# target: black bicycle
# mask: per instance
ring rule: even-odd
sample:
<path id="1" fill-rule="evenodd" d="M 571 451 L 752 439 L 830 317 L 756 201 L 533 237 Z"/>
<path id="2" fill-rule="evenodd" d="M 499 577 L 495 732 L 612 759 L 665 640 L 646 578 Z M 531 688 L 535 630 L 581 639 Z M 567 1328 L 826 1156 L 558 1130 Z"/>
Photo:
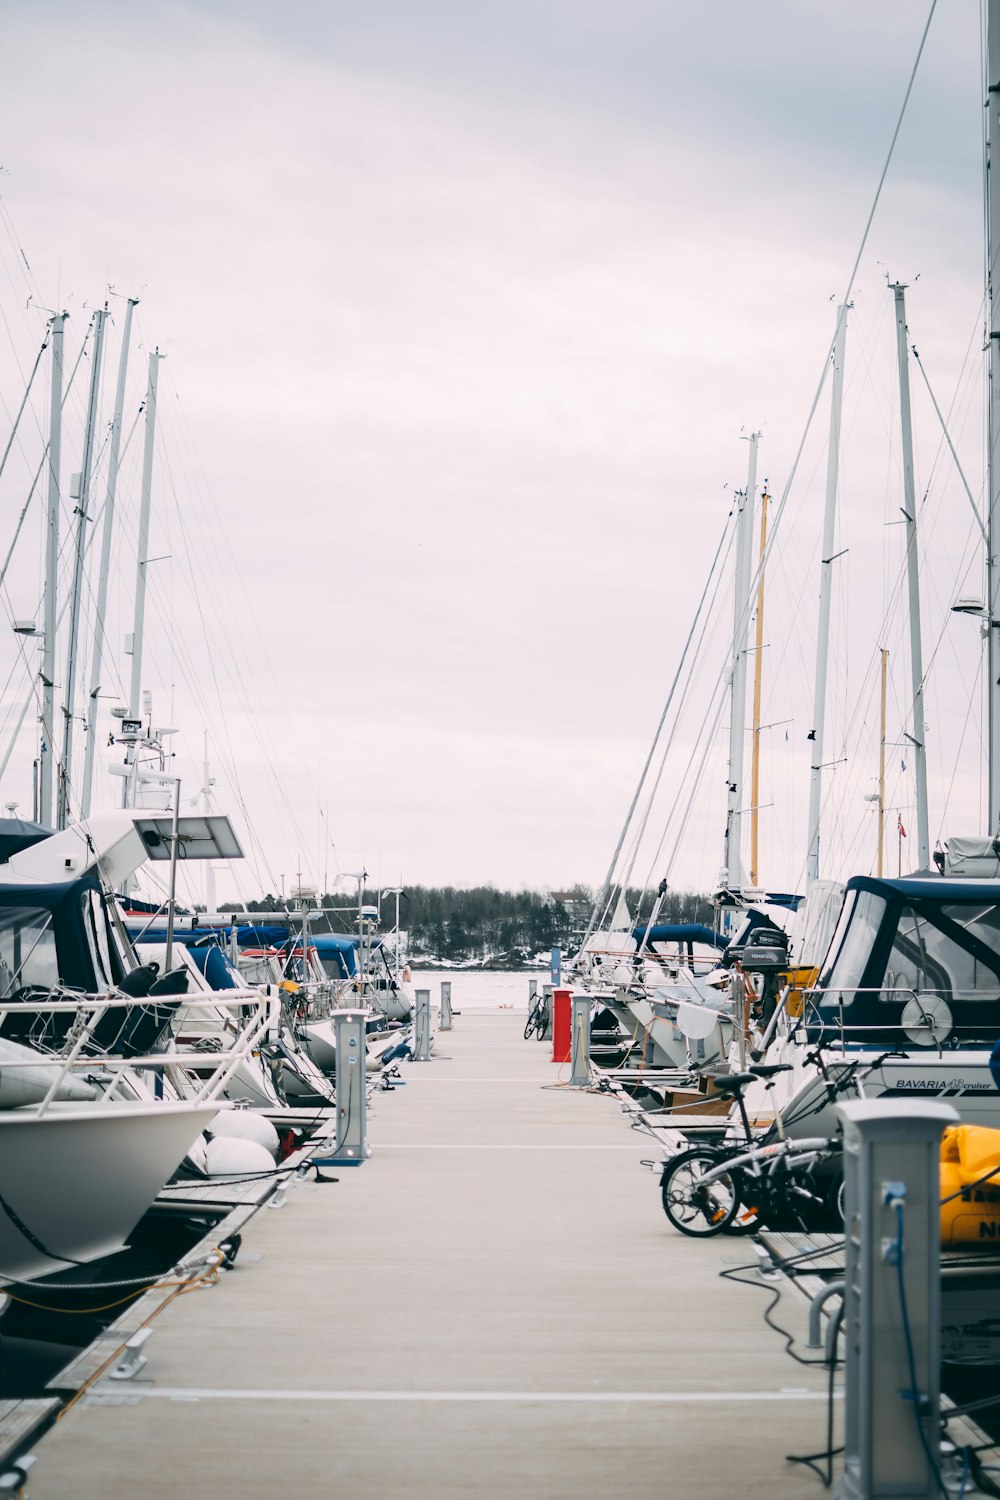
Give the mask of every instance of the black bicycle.
<path id="1" fill-rule="evenodd" d="M 540 994 L 536 998 L 524 1029 L 524 1039 L 528 1041 L 534 1033 L 538 1040 L 544 1040 L 548 1026 L 549 1014 L 544 994 Z"/>
<path id="2" fill-rule="evenodd" d="M 661 1198 L 667 1218 L 683 1235 L 704 1237 L 724 1232 L 752 1233 L 765 1224 L 773 1228 L 810 1230 L 842 1222 L 842 1142 L 836 1137 L 789 1137 L 780 1110 L 773 1125 L 762 1134 L 752 1131 L 743 1096 L 750 1085 L 767 1079 L 767 1088 L 773 1090 L 775 1075 L 790 1070 L 791 1064 L 753 1064 L 748 1071 L 716 1078 L 716 1091 L 733 1096 L 741 1120 L 742 1136 L 694 1146 L 671 1157 L 664 1164 L 661 1176 Z M 819 1050 L 806 1056 L 820 1070 L 829 1102 L 851 1089 L 861 1094 L 860 1059 L 855 1059 L 835 1077 L 830 1074 Z M 881 1065 L 887 1053 L 866 1066 L 866 1074 Z"/>

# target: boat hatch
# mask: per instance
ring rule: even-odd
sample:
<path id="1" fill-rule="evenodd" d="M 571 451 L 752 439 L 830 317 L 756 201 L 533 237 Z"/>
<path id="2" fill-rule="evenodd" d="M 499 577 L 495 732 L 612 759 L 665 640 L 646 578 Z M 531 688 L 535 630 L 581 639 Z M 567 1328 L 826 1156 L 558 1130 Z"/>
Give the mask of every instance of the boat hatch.
<path id="1" fill-rule="evenodd" d="M 858 876 L 848 883 L 844 906 L 817 988 L 809 992 L 805 1019 L 810 1040 L 840 1040 L 854 1045 L 944 1048 L 992 1046 L 1000 1035 L 1000 883 L 921 879 L 888 881 Z"/>

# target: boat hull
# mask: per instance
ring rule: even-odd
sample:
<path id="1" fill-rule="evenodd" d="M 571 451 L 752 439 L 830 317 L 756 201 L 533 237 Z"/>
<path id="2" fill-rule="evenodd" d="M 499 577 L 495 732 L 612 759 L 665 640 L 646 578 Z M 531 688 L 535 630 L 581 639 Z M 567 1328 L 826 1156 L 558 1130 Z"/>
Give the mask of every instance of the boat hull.
<path id="1" fill-rule="evenodd" d="M 187 1101 L 154 1103 L 123 1101 L 89 1107 L 54 1106 L 44 1115 L 16 1111 L 0 1114 L 0 1280 L 30 1280 L 64 1270 L 69 1262 L 88 1262 L 118 1251 L 201 1132 L 218 1113 L 218 1103 L 194 1104 Z"/>

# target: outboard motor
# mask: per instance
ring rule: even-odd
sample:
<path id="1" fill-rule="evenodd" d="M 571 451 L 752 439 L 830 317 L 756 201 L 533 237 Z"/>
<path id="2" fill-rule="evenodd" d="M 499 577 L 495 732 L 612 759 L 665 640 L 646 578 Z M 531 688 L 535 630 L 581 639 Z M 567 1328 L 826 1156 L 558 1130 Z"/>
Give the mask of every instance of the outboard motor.
<path id="1" fill-rule="evenodd" d="M 739 955 L 744 971 L 760 975 L 762 980 L 760 993 L 761 1023 L 765 1029 L 770 1022 L 776 1008 L 781 975 L 789 967 L 788 939 L 786 934 L 777 928 L 758 928 L 751 932 Z"/>

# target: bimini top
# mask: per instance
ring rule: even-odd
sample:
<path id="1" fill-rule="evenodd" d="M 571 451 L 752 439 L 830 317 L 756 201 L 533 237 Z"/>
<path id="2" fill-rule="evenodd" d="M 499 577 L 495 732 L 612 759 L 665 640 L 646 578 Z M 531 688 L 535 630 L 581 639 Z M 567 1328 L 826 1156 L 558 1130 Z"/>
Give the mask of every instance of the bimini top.
<path id="1" fill-rule="evenodd" d="M 728 943 L 728 939 L 715 932 L 711 927 L 697 923 L 657 923 L 649 927 L 642 925 L 634 926 L 632 934 L 637 943 L 658 943 L 662 942 L 701 943 L 709 945 L 717 949 L 724 949 Z"/>
<path id="2" fill-rule="evenodd" d="M 977 881 L 920 874 L 891 880 L 858 875 L 848 881 L 840 918 L 825 958 L 817 990 L 810 992 L 807 1023 L 812 1039 L 833 1035 L 851 1043 L 886 1048 L 992 1046 L 1000 1032 L 1000 880 Z"/>
<path id="3" fill-rule="evenodd" d="M 0 819 L 0 863 L 5 863 L 14 855 L 51 836 L 54 831 L 41 824 L 27 820 L 12 818 Z"/>
<path id="4" fill-rule="evenodd" d="M 866 890 L 888 896 L 900 896 L 912 899 L 938 901 L 983 901 L 1000 902 L 1000 879 L 979 881 L 962 878 L 945 878 L 928 871 L 897 878 L 881 878 L 869 876 L 853 876 L 846 882 L 845 891 Z"/>

